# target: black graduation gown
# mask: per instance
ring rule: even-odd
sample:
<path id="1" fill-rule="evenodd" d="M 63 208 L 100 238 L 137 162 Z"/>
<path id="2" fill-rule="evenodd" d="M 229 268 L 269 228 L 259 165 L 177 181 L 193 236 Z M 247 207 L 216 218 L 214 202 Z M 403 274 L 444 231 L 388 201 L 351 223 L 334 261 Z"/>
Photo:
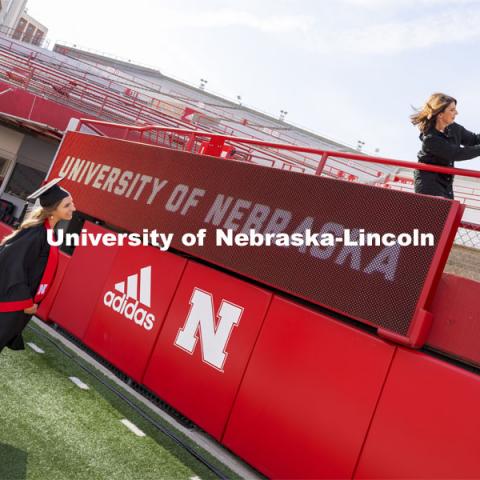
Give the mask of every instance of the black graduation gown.
<path id="1" fill-rule="evenodd" d="M 21 334 L 31 317 L 22 311 L 33 304 L 33 299 L 37 291 L 47 263 L 50 247 L 47 241 L 46 229 L 44 225 L 39 225 L 21 231 L 4 245 L 0 247 L 0 353 L 5 346 L 15 350 L 24 349 L 23 340 Z M 22 306 L 14 311 L 1 311 L 9 309 L 13 303 Z"/>

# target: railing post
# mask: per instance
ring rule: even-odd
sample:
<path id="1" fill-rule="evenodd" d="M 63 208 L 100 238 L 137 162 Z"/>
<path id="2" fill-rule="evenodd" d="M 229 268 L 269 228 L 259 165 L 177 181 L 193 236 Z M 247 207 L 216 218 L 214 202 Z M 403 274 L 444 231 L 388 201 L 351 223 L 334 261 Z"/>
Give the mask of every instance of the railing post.
<path id="1" fill-rule="evenodd" d="M 103 113 L 103 111 L 105 107 L 107 101 L 107 97 L 108 96 L 104 95 L 98 114 L 100 117 Z M 80 99 L 81 101 L 83 101 L 83 98 L 84 92 L 83 90 Z"/>
<path id="2" fill-rule="evenodd" d="M 320 176 L 322 173 L 325 166 L 326 162 L 328 158 L 328 154 L 325 152 L 324 152 L 318 165 L 316 170 L 315 175 Z"/>
<path id="3" fill-rule="evenodd" d="M 193 150 L 195 139 L 195 134 L 193 133 L 188 136 L 188 140 L 185 146 L 185 150 L 190 152 L 194 151 Z"/>
<path id="4" fill-rule="evenodd" d="M 29 86 L 31 81 L 34 74 L 35 69 L 33 68 L 32 67 L 28 73 L 26 81 L 24 85 L 24 89 L 27 90 Z"/>
<path id="5" fill-rule="evenodd" d="M 140 118 L 143 111 L 144 107 L 145 106 L 141 105 L 137 112 L 137 115 L 134 121 L 135 123 L 139 121 Z M 135 106 L 136 108 L 136 105 Z"/>

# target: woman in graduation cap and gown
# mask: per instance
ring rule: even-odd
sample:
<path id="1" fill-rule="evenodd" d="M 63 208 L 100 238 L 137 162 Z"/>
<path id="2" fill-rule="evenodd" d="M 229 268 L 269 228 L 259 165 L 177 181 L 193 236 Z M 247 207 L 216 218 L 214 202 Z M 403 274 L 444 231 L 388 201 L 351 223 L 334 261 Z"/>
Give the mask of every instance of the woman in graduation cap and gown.
<path id="1" fill-rule="evenodd" d="M 0 353 L 6 346 L 14 350 L 20 350 L 25 349 L 21 333 L 30 319 L 36 312 L 39 304 L 45 296 L 54 279 L 58 261 L 58 247 L 50 245 L 47 240 L 47 230 L 53 229 L 60 220 L 71 220 L 75 207 L 70 193 L 58 186 L 61 177 L 48 183 L 27 198 L 34 200 L 39 199 L 41 206 L 31 212 L 16 231 L 4 238 L 0 243 Z"/>

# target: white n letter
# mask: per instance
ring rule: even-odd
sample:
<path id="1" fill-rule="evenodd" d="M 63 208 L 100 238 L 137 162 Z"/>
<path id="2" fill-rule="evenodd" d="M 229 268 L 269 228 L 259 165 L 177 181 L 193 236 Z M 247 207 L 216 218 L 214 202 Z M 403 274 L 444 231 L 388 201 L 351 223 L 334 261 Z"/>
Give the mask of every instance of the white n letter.
<path id="1" fill-rule="evenodd" d="M 184 327 L 180 329 L 174 344 L 190 353 L 194 352 L 199 336 L 200 339 L 203 361 L 223 372 L 223 367 L 228 354 L 225 350 L 234 326 L 238 325 L 244 308 L 235 305 L 225 300 L 222 300 L 217 316 L 218 320 L 216 329 L 215 324 L 213 298 L 211 294 L 195 287 L 190 302 L 191 306 Z"/>

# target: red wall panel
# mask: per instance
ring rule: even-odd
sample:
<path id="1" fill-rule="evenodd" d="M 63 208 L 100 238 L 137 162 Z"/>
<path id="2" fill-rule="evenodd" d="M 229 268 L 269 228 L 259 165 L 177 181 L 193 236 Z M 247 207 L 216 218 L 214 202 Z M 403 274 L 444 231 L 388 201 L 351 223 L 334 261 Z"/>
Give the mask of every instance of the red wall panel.
<path id="1" fill-rule="evenodd" d="M 143 383 L 170 404 L 218 439 L 222 436 L 228 416 L 271 298 L 270 293 L 220 272 L 189 261 L 170 309 L 145 375 Z M 180 330 L 185 329 L 188 319 L 196 319 L 208 322 L 195 329 L 194 351 L 188 351 L 185 342 L 179 339 Z M 215 343 L 223 333 L 226 341 Z M 215 330 L 216 336 L 208 329 L 208 325 Z M 234 320 L 238 323 L 229 323 Z"/>
<path id="2" fill-rule="evenodd" d="M 92 314 L 116 255 L 119 247 L 107 247 L 101 245 L 97 246 L 76 247 L 50 312 L 50 319 L 69 331 L 78 338 L 82 339 L 87 329 Z M 107 233 L 106 229 L 86 221 L 84 228 L 91 233 Z"/>
<path id="3" fill-rule="evenodd" d="M 116 257 L 93 314 L 84 341 L 90 347 L 135 380 L 140 382 L 169 306 L 186 264 L 186 260 L 168 253 L 164 253 L 151 247 L 122 247 Z"/>
<path id="4" fill-rule="evenodd" d="M 428 345 L 447 354 L 480 366 L 480 305 L 479 301 L 480 283 L 469 279 L 447 274 L 443 274 L 432 305 L 432 310 L 434 321 L 427 341 Z"/>
<path id="5" fill-rule="evenodd" d="M 34 95 L 21 89 L 16 89 L 0 96 L 0 111 L 9 114 L 28 119 L 32 106 Z M 12 85 L 2 82 L 0 82 L 0 90 L 3 92 L 12 87 Z"/>
<path id="6" fill-rule="evenodd" d="M 410 478 L 449 479 L 480 478 L 480 451 L 478 438 L 480 429 L 480 377 L 420 352 L 410 351 L 399 348 L 397 352 L 363 451 L 355 477 L 361 479 Z"/>
<path id="7" fill-rule="evenodd" d="M 269 310 L 232 412 L 223 442 L 229 448 L 270 478 L 350 478 L 356 462 L 395 348 L 379 339 L 288 301 L 275 297 Z"/>
<path id="8" fill-rule="evenodd" d="M 77 118 L 93 118 L 92 116 L 53 101 L 40 97 L 19 88 L 0 96 L 0 111 L 13 115 L 43 123 L 63 131 L 72 117 Z M 12 87 L 10 85 L 0 81 L 0 88 L 2 91 Z"/>
<path id="9" fill-rule="evenodd" d="M 46 296 L 39 306 L 36 316 L 46 321 L 49 319 L 49 314 L 55 300 L 57 294 L 62 283 L 65 272 L 68 267 L 69 262 L 71 257 L 67 255 L 60 251 L 58 266 L 53 284 L 50 287 Z"/>

